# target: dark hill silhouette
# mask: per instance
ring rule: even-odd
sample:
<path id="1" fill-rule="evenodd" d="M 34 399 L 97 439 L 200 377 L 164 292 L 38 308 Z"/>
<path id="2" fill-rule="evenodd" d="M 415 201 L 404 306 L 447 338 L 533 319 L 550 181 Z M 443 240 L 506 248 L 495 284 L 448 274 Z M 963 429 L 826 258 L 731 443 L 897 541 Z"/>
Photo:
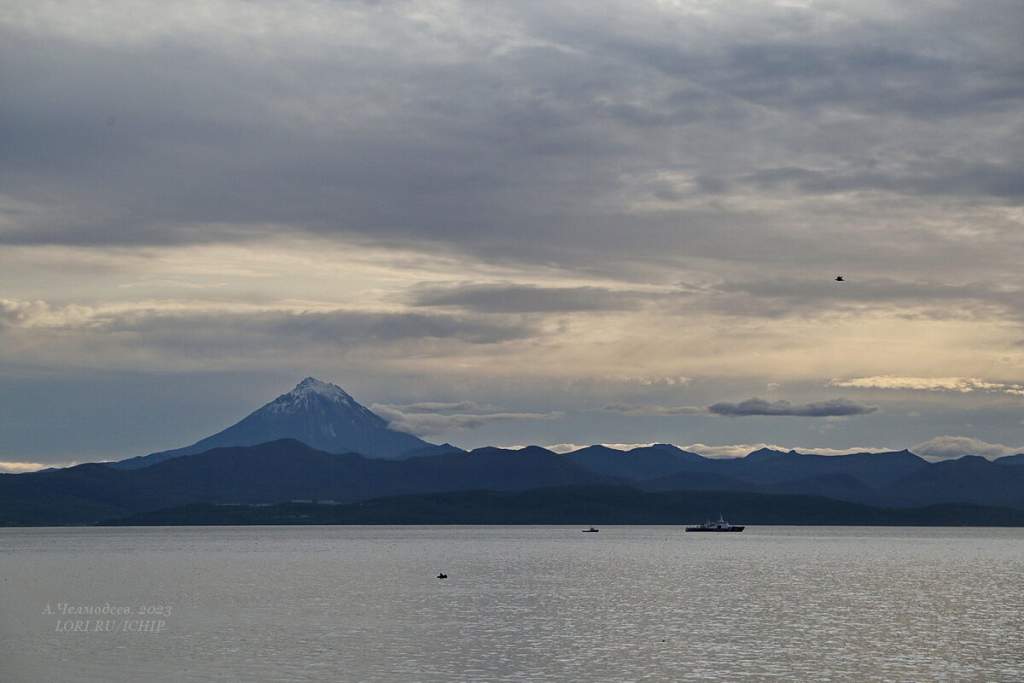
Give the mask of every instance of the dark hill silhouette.
<path id="1" fill-rule="evenodd" d="M 742 459 L 745 460 L 749 463 L 758 462 L 766 460 L 771 460 L 787 454 L 787 452 L 768 448 L 760 448 L 749 453 Z"/>
<path id="2" fill-rule="evenodd" d="M 333 454 L 320 451 L 294 440 L 280 440 L 256 446 L 219 448 L 203 453 L 179 457 L 144 468 L 124 470 L 101 464 L 88 464 L 60 470 L 18 475 L 0 475 L 0 510 L 7 510 L 0 523 L 67 523 L 70 510 L 81 510 L 80 524 L 104 518 L 196 502 L 227 503 L 274 503 L 293 499 L 353 501 L 383 496 L 472 489 L 519 490 L 550 486 L 587 485 L 608 482 L 607 478 L 588 471 L 545 449 L 534 447 L 513 451 L 486 447 L 470 453 L 452 452 L 397 461 L 364 458 L 355 454 Z M 51 513 L 26 504 L 41 496 L 49 496 L 55 505 Z"/>
<path id="3" fill-rule="evenodd" d="M 777 482 L 757 489 L 765 493 L 819 496 L 838 500 L 871 504 L 881 504 L 885 502 L 885 498 L 858 478 L 850 474 L 824 474 L 806 478 Z"/>
<path id="4" fill-rule="evenodd" d="M 958 459 L 936 462 L 897 481 L 881 492 L 886 498 L 905 505 L 929 504 L 937 501 L 948 502 L 982 503 L 1024 508 L 1024 468 L 997 464 L 979 456 L 964 456 Z"/>
<path id="5" fill-rule="evenodd" d="M 657 444 L 647 447 L 640 447 L 627 451 L 622 451 L 601 445 L 594 445 L 570 453 L 566 455 L 569 460 L 593 472 L 623 479 L 637 481 L 664 477 L 683 471 L 702 470 L 712 465 L 709 460 L 697 454 L 685 451 L 669 444 Z"/>
<path id="6" fill-rule="evenodd" d="M 1024 509 L 1024 468 L 971 456 L 932 464 L 907 451 L 829 456 L 762 450 L 743 458 L 711 459 L 664 444 L 623 451 L 595 445 L 563 456 L 536 446 L 515 450 L 485 447 L 467 453 L 451 446 L 429 446 L 402 460 L 373 459 L 356 454 L 332 454 L 288 438 L 252 446 L 216 448 L 202 453 L 180 456 L 143 468 L 125 470 L 100 463 L 19 475 L 0 475 L 0 524 L 55 524 L 80 523 L 195 503 L 277 503 L 294 499 L 351 502 L 383 497 L 473 490 L 522 491 L 546 487 L 581 486 L 615 483 L 651 492 L 734 492 L 820 496 L 835 500 L 889 507 L 923 506 L 948 503 L 1003 506 Z"/>
<path id="7" fill-rule="evenodd" d="M 765 483 L 746 480 L 711 472 L 684 472 L 667 477 L 641 482 L 638 487 L 651 491 L 741 491 L 777 494 L 808 495 L 825 497 L 842 501 L 868 503 L 874 504 L 885 499 L 854 476 L 843 474 L 830 474 Z"/>
<path id="8" fill-rule="evenodd" d="M 907 509 L 880 508 L 816 497 L 735 492 L 703 492 L 681 491 L 654 493 L 628 488 L 603 486 L 534 489 L 520 492 L 467 491 L 384 498 L 346 505 L 288 503 L 270 506 L 234 506 L 199 504 L 145 513 L 109 522 L 117 525 L 223 524 L 550 524 L 573 525 L 568 537 L 575 538 L 578 525 L 603 524 L 659 524 L 682 525 L 700 521 L 720 510 L 733 520 L 747 524 L 969 525 L 1024 525 L 1024 511 L 974 505 L 943 505 Z"/>
<path id="9" fill-rule="evenodd" d="M 444 443 L 439 445 L 428 445 L 421 448 L 412 450 L 404 453 L 402 457 L 406 459 L 411 458 L 452 453 L 467 453 L 464 449 L 460 448 L 449 443 Z"/>
<path id="10" fill-rule="evenodd" d="M 833 475 L 850 475 L 871 488 L 884 487 L 912 473 L 928 467 L 928 462 L 907 450 L 881 453 L 861 453 L 839 456 L 830 456 L 799 453 L 795 451 L 783 452 L 764 449 L 742 459 L 722 460 L 722 472 L 758 483 L 777 483 Z"/>
<path id="11" fill-rule="evenodd" d="M 593 446 L 568 454 L 569 458 L 592 471 L 638 482 L 641 488 L 658 491 L 679 490 L 722 490 L 809 494 L 882 505 L 891 500 L 880 491 L 909 475 L 929 467 L 928 462 L 908 451 L 877 453 L 858 453 L 841 456 L 812 455 L 762 448 L 742 458 L 714 459 L 683 451 L 672 446 L 655 446 L 623 452 L 600 446 Z"/>
<path id="12" fill-rule="evenodd" d="M 642 481 L 637 483 L 638 487 L 650 491 L 673 491 L 678 490 L 701 491 L 755 491 L 761 489 L 761 485 L 716 472 L 696 470 L 688 470 L 665 476 Z"/>

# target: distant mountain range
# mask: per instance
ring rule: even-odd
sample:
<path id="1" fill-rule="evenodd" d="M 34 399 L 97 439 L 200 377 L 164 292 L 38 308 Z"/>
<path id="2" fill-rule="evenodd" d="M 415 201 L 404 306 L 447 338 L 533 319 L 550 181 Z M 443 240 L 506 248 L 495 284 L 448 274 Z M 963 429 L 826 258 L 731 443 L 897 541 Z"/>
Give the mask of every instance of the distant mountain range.
<path id="1" fill-rule="evenodd" d="M 622 452 L 598 446 L 563 455 L 535 446 L 516 450 L 484 448 L 466 453 L 458 449 L 399 460 L 373 459 L 354 454 L 331 454 L 292 440 L 280 440 L 254 446 L 221 448 L 171 459 L 144 468 L 121 469 L 100 463 L 19 475 L 0 475 L 0 524 L 81 524 L 145 514 L 197 503 L 263 505 L 299 500 L 349 504 L 389 497 L 445 494 L 470 491 L 514 492 L 555 488 L 624 487 L 642 493 L 754 493 L 772 497 L 808 496 L 864 506 L 906 508 L 947 504 L 1024 509 L 1024 467 L 972 457 L 931 464 L 908 452 L 823 456 L 761 450 L 739 459 L 709 459 L 665 444 Z M 563 513 L 572 513 L 572 502 L 566 499 Z"/>
<path id="2" fill-rule="evenodd" d="M 891 524 L 943 520 L 948 523 L 1017 523 L 1024 508 L 1024 454 L 991 461 L 973 455 L 933 464 L 908 451 L 826 456 L 760 449 L 742 458 L 712 459 L 664 443 L 622 452 L 599 444 L 561 455 L 536 446 L 513 450 L 485 447 L 468 453 L 449 444 L 435 445 L 388 427 L 387 423 L 336 386 L 310 378 L 228 429 L 187 447 L 115 463 L 94 463 L 17 475 L 0 475 L 0 525 L 92 524 L 108 520 L 201 520 L 233 515 L 239 519 L 270 519 L 272 512 L 253 513 L 248 506 L 275 507 L 296 500 L 331 502 L 331 506 L 317 506 L 305 519 L 386 519 L 397 514 L 405 524 L 417 520 L 415 510 L 423 510 L 423 523 L 437 518 L 500 521 L 502 515 L 485 511 L 490 500 L 510 521 L 532 519 L 526 512 L 506 512 L 514 502 L 530 499 L 506 495 L 534 491 L 544 519 L 577 521 L 608 505 L 593 505 L 593 496 L 627 497 L 631 511 L 594 520 L 663 521 L 677 513 L 679 522 L 695 521 L 690 503 L 715 493 L 723 501 L 758 501 L 765 506 L 784 506 L 795 522 L 804 504 L 809 524 L 814 510 L 832 510 L 816 523 L 859 519 Z M 723 512 L 737 517 L 736 508 L 708 509 L 697 517 Z M 463 516 L 450 507 L 467 500 Z M 377 517 L 362 515 L 370 501 Z M 757 519 L 776 519 L 765 508 Z M 476 497 L 460 498 L 455 494 L 477 491 Z M 553 490 L 574 492 L 560 499 Z M 755 523 L 746 511 L 740 522 Z M 443 495 L 441 509 L 431 505 Z M 233 512 L 217 506 L 240 506 Z"/>

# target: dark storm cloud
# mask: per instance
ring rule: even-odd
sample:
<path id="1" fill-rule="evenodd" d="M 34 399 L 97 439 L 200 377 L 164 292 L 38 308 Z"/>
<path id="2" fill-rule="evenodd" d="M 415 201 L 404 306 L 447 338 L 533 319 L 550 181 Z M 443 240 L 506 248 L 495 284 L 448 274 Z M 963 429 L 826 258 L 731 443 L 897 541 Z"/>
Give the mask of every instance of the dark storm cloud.
<path id="1" fill-rule="evenodd" d="M 842 111 L 882 118 L 890 116 L 930 122 L 1014 110 L 1024 99 L 1024 74 L 1019 57 L 1011 57 L 1014 31 L 1024 29 L 1024 14 L 1010 2 L 988 2 L 983 13 L 952 7 L 930 12 L 918 4 L 904 14 L 900 24 L 881 21 L 848 22 L 828 31 L 813 13 L 766 11 L 735 20 L 737 25 L 726 27 L 718 16 L 706 22 L 722 31 L 714 39 L 694 28 L 702 23 L 667 19 L 662 25 L 646 24 L 641 32 L 627 20 L 620 25 L 589 20 L 583 29 L 555 21 L 537 26 L 538 30 L 571 44 L 584 46 L 593 54 L 614 55 L 615 61 L 668 77 L 677 86 L 639 103 L 632 101 L 606 106 L 603 110 L 626 124 L 649 127 L 682 126 L 712 118 L 727 127 L 741 128 L 763 122 L 765 110 L 801 116 L 808 125 L 817 125 L 816 116 Z M 972 49 L 953 48 L 953 40 L 984 32 L 988 45 L 975 44 Z M 949 36 L 946 49 L 936 46 L 934 35 Z M 742 31 L 756 24 L 756 34 Z M 997 16 L 1005 23 L 997 26 L 992 20 Z M 1009 57 L 993 61 L 991 54 Z"/>
<path id="2" fill-rule="evenodd" d="M 795 167 L 767 169 L 739 178 L 738 182 L 769 190 L 792 189 L 809 194 L 829 194 L 870 190 L 918 195 L 951 195 L 991 197 L 1017 202 L 1024 200 L 1024 172 L 1018 167 L 1009 165 L 981 164 L 967 166 L 955 160 L 942 159 L 915 172 L 911 168 L 897 172 L 870 172 L 832 173 Z"/>
<path id="3" fill-rule="evenodd" d="M 924 119 L 956 116 L 1012 107 L 1024 97 L 1020 71 L 1012 67 L 960 60 L 951 56 L 931 56 L 924 49 L 919 52 L 875 46 L 844 46 L 770 43 L 739 46 L 729 52 L 721 68 L 712 70 L 710 84 L 745 100 L 780 108 L 807 108 L 840 107 L 874 114 L 895 113 Z M 887 39 L 898 38 L 891 32 Z"/>
<path id="4" fill-rule="evenodd" d="M 714 414 L 730 417 L 757 416 L 833 417 L 861 415 L 875 412 L 877 407 L 864 404 L 846 399 L 835 399 L 804 404 L 794 404 L 784 400 L 770 402 L 759 398 L 751 398 L 738 403 L 721 402 L 708 406 L 708 411 Z"/>
<path id="5" fill-rule="evenodd" d="M 272 224 L 274 231 L 303 230 L 365 234 L 378 239 L 414 239 L 456 244 L 489 241 L 489 235 L 511 230 L 514 237 L 546 229 L 567 209 L 545 206 L 540 194 L 553 184 L 561 187 L 568 204 L 573 196 L 585 197 L 611 181 L 596 163 L 586 175 L 570 172 L 571 165 L 606 156 L 611 144 L 599 128 L 586 124 L 562 95 L 500 90 L 495 80 L 525 81 L 548 60 L 526 54 L 493 65 L 466 63 L 458 68 L 393 63 L 385 49 L 336 63 L 306 64 L 281 74 L 236 55 L 226 56 L 201 45 L 171 45 L 137 50 L 100 48 L 68 42 L 58 51 L 16 39 L 0 52 L 4 65 L 25 64 L 24 72 L 7 74 L 4 82 L 22 84 L 4 112 L 8 186 L 33 203 L 57 191 L 62 215 L 25 216 L 0 237 L 11 243 L 135 244 L 189 242 L 262 236 Z M 565 70 L 549 74 L 547 86 L 560 89 L 572 77 Z M 317 103 L 321 92 L 336 99 L 338 109 Z M 91 91 L 80 83 L 103 83 Z"/>
<path id="6" fill-rule="evenodd" d="M 676 254 L 748 262 L 756 253 L 812 247 L 787 227 L 791 221 L 728 208 L 675 207 L 642 214 L 623 208 L 647 190 L 660 201 L 728 197 L 735 191 L 819 193 L 861 188 L 924 196 L 1020 198 L 1019 154 L 999 140 L 1013 135 L 1011 127 L 973 123 L 970 117 L 1007 115 L 1021 101 L 1024 67 L 1013 35 L 1022 13 L 1012 4 L 988 2 L 973 11 L 911 5 L 892 23 L 851 16 L 833 28 L 811 11 L 736 10 L 705 21 L 627 4 L 599 13 L 571 3 L 530 3 L 502 11 L 460 8 L 471 37 L 458 39 L 424 30 L 399 4 L 370 9 L 338 5 L 367 21 L 380 40 L 346 48 L 346 22 L 337 16 L 339 37 L 304 53 L 284 30 L 262 32 L 251 50 L 182 31 L 151 41 L 92 41 L 60 32 L 43 39 L 12 24 L 0 30 L 0 76 L 8 87 L 1 110 L 5 193 L 21 202 L 20 214 L 0 226 L 0 241 L 9 243 L 158 244 L 232 240 L 301 231 L 440 246 L 500 258 L 607 268 L 624 267 L 623 252 L 641 264 Z M 686 190 L 663 180 L 635 181 L 665 170 L 693 176 Z M 812 160 L 843 157 L 839 170 L 816 170 Z M 492 37 L 492 29 L 520 35 L 514 42 Z M 869 170 L 873 157 L 888 161 L 885 172 Z M 901 120 L 922 122 L 909 136 Z M 837 110 L 857 114 L 833 123 Z M 952 133 L 975 144 L 951 144 Z M 875 220 L 865 206 L 860 220 Z"/>

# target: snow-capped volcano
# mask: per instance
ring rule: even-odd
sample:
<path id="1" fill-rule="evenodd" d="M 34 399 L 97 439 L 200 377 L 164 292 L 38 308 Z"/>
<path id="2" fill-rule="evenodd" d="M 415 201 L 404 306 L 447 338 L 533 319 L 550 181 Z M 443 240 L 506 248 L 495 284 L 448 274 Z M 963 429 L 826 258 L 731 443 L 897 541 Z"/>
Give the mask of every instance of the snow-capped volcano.
<path id="1" fill-rule="evenodd" d="M 308 376 L 290 391 L 278 397 L 230 427 L 187 447 L 129 459 L 117 464 L 124 468 L 144 467 L 171 458 L 203 452 L 213 448 L 229 446 L 250 446 L 285 438 L 297 439 L 315 448 L 334 453 L 353 452 L 376 458 L 398 458 L 410 452 L 430 447 L 429 443 L 409 434 L 390 429 L 386 421 L 359 403 L 339 386 Z"/>
<path id="2" fill-rule="evenodd" d="M 378 419 L 376 415 L 356 402 L 351 396 L 340 387 L 334 384 L 324 382 L 312 377 L 307 377 L 289 392 L 278 397 L 262 409 L 278 413 L 292 414 L 304 412 L 324 404 L 338 404 L 347 408 L 362 412 Z"/>

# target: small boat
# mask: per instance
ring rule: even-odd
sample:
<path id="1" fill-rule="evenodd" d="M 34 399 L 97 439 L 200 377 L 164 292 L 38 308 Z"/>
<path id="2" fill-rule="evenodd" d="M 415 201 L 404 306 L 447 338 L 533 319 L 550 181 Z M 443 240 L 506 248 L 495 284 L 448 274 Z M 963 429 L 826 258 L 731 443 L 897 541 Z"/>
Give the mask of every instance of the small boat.
<path id="1" fill-rule="evenodd" d="M 580 530 L 584 533 L 596 533 L 600 530 L 594 527 L 590 527 L 590 528 L 582 530 Z"/>
<path id="2" fill-rule="evenodd" d="M 441 580 L 449 578 L 447 574 L 442 572 L 438 574 L 437 579 Z"/>
<path id="3" fill-rule="evenodd" d="M 742 532 L 746 526 L 737 525 L 733 525 L 724 520 L 721 514 L 719 520 L 713 523 L 709 520 L 702 524 L 697 526 L 690 526 L 685 529 L 686 532 Z"/>

